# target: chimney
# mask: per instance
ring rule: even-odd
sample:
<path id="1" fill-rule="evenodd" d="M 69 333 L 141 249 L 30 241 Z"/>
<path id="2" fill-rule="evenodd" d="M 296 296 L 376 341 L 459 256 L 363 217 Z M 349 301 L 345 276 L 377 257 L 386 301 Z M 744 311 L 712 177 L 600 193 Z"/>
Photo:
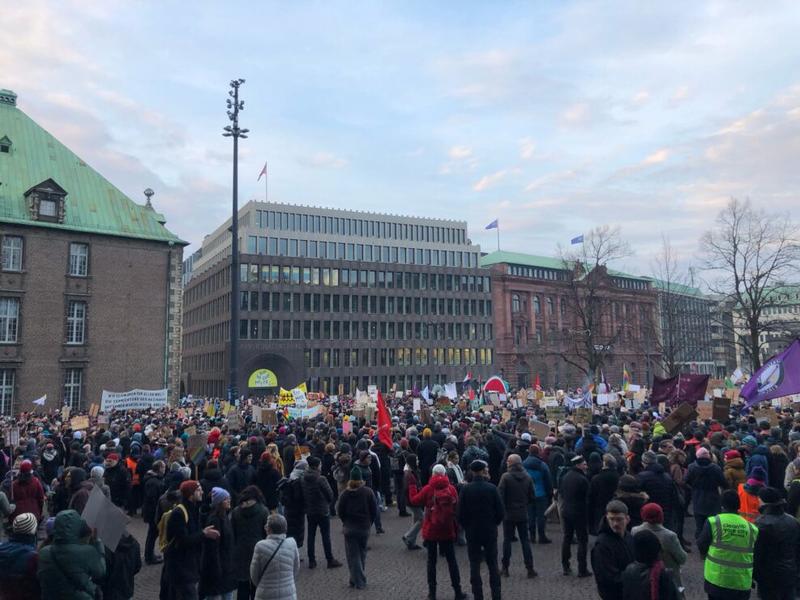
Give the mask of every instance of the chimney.
<path id="1" fill-rule="evenodd" d="M 0 89 L 0 104 L 3 104 L 12 106 L 16 106 L 17 94 L 10 90 L 6 89 Z"/>

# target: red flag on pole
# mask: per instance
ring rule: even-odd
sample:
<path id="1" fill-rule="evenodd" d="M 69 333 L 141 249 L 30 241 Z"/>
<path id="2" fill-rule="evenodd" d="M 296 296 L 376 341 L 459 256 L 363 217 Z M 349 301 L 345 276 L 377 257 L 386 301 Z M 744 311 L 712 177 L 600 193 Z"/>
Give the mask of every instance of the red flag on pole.
<path id="1" fill-rule="evenodd" d="M 261 177 L 266 175 L 267 173 L 267 162 L 265 162 L 264 166 L 259 174 L 257 181 L 260 181 Z"/>
<path id="2" fill-rule="evenodd" d="M 377 399 L 377 410 L 378 432 L 378 440 L 385 445 L 388 449 L 392 449 L 391 424 L 391 417 L 381 394 L 378 390 Z"/>
<path id="3" fill-rule="evenodd" d="M 537 391 L 541 391 L 542 388 L 541 387 L 539 374 L 537 374 L 535 378 L 534 389 Z"/>

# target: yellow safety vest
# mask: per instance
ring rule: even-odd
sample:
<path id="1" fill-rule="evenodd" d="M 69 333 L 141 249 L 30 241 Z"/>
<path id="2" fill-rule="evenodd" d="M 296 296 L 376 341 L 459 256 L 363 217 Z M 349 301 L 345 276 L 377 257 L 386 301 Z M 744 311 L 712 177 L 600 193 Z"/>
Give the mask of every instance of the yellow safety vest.
<path id="1" fill-rule="evenodd" d="M 753 557 L 754 547 L 758 533 L 757 527 L 740 516 L 732 513 L 724 513 L 708 518 L 712 539 L 704 566 L 704 578 L 710 583 L 722 588 L 737 590 L 750 590 L 752 585 Z"/>

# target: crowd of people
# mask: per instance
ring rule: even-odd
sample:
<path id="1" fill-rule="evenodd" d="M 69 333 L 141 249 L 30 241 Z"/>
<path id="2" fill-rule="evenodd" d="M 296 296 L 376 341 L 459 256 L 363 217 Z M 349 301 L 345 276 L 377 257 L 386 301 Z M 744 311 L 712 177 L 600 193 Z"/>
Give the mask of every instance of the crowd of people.
<path id="1" fill-rule="evenodd" d="M 800 416 L 785 410 L 774 426 L 733 410 L 728 420 L 689 421 L 669 430 L 650 408 L 596 407 L 590 422 L 547 422 L 543 409 L 490 406 L 471 411 L 461 403 L 415 411 L 411 397 L 389 401 L 391 445 L 354 407 L 341 400 L 313 418 L 291 419 L 279 412 L 273 424 L 256 423 L 249 400 L 237 408 L 234 423 L 204 402 L 184 402 L 180 407 L 110 413 L 101 423 L 93 417 L 88 429 L 74 430 L 58 413 L 26 415 L 0 423 L 0 511 L 7 539 L 0 544 L 0 599 L 130 599 L 142 564 L 161 565 L 160 599 L 296 599 L 299 568 L 340 570 L 352 588 L 363 589 L 374 576 L 368 568 L 369 536 L 385 534 L 380 515 L 393 508 L 409 522 L 396 547 L 398 553 L 425 549 L 428 599 L 443 597 L 437 575 L 437 558 L 445 559 L 454 598 L 482 600 L 486 592 L 482 572 L 488 573 L 488 596 L 500 600 L 504 579 L 518 574 L 536 580 L 535 556 L 559 540 L 563 576 L 593 579 L 601 600 L 672 600 L 701 597 L 723 600 L 749 598 L 754 587 L 762 600 L 795 599 L 800 562 Z M 148 524 L 143 549 L 131 534 L 124 534 L 112 553 L 81 515 L 95 487 L 129 515 Z M 704 590 L 686 590 L 680 570 L 694 551 L 703 559 Z M 331 520 L 340 520 L 345 556 L 334 556 Z M 468 586 L 462 579 L 455 547 L 465 546 L 469 564 Z M 547 520 L 561 522 L 562 540 L 548 538 Z M 694 520 L 693 539 L 683 529 L 689 517 Z M 199 451 L 192 440 L 204 435 Z M 12 427 L 20 437 L 10 444 Z"/>

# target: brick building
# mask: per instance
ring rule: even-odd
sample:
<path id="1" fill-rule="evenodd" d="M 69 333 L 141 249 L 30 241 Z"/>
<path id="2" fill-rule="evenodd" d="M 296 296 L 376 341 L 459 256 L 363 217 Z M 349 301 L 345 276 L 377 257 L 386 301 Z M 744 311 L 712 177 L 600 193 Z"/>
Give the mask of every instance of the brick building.
<path id="1" fill-rule="evenodd" d="M 311 390 L 350 393 L 373 384 L 386 391 L 396 384 L 399 390 L 462 380 L 467 372 L 484 379 L 494 373 L 491 288 L 488 272 L 478 266 L 480 249 L 466 238 L 466 222 L 258 202 L 253 201 L 240 208 L 240 359 L 238 388 L 243 393 L 261 394 L 279 386 L 289 388 L 305 381 Z M 183 386 L 187 394 L 223 396 L 228 382 L 230 275 L 230 219 L 205 238 L 201 250 L 185 260 Z"/>
<path id="2" fill-rule="evenodd" d="M 576 298 L 583 296 L 585 281 L 581 278 L 574 278 L 561 259 L 509 252 L 497 251 L 481 257 L 481 265 L 491 271 L 495 340 L 495 359 L 497 367 L 512 386 L 531 386 L 538 374 L 543 387 L 564 388 L 581 386 L 586 378 L 587 362 L 575 348 L 585 346 L 587 332 L 576 308 Z M 597 298 L 596 311 L 596 326 L 590 342 L 603 353 L 602 370 L 611 385 L 620 386 L 624 364 L 632 375 L 634 383 L 644 384 L 650 382 L 659 365 L 656 334 L 653 327 L 656 316 L 656 294 L 651 288 L 651 280 L 601 268 L 586 277 L 592 277 Z"/>
<path id="3" fill-rule="evenodd" d="M 15 93 L 0 89 L 0 243 L 3 247 L 0 268 L 0 413 L 8 415 L 32 408 L 32 401 L 47 394 L 46 409 L 60 406 L 63 401 L 75 409 L 100 401 L 102 390 L 167 389 L 176 398 L 180 376 L 180 282 L 183 242 L 166 229 L 164 217 L 153 210 L 150 200 L 137 205 L 18 108 Z"/>

